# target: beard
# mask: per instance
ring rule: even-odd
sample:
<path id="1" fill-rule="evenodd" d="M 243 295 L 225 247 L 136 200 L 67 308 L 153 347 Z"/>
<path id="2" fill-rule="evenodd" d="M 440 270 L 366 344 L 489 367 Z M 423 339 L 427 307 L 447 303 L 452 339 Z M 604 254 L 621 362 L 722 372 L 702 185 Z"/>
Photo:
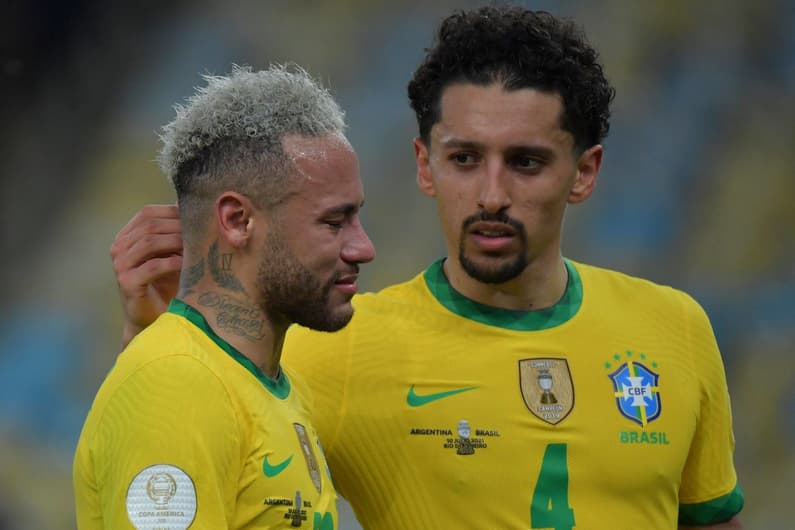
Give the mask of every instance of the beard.
<path id="1" fill-rule="evenodd" d="M 268 238 L 257 276 L 257 290 L 260 308 L 269 318 L 283 320 L 315 330 L 329 332 L 341 330 L 352 319 L 353 309 L 349 304 L 335 310 L 331 306 L 330 295 L 335 283 L 335 277 L 324 283 L 301 263 L 287 246 L 280 233 L 275 231 Z"/>
<path id="2" fill-rule="evenodd" d="M 523 223 L 509 217 L 504 213 L 493 214 L 481 213 L 466 218 L 462 224 L 458 259 L 464 271 L 472 278 L 480 282 L 490 284 L 499 284 L 507 282 L 519 276 L 528 265 L 527 250 L 527 235 Z M 498 261 L 494 263 L 487 263 L 479 262 L 467 256 L 465 250 L 466 236 L 471 225 L 479 221 L 500 222 L 512 226 L 515 230 L 520 241 L 520 248 L 516 256 L 499 258 L 495 253 L 490 261 Z"/>

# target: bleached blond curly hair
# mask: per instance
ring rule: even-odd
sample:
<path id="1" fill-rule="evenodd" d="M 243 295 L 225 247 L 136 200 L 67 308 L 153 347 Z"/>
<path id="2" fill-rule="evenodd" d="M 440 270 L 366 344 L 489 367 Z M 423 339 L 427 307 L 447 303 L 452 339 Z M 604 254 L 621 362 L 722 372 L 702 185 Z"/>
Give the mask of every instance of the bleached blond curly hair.
<path id="1" fill-rule="evenodd" d="M 204 225 L 209 218 L 208 210 L 218 193 L 230 189 L 245 194 L 263 206 L 274 205 L 284 197 L 293 162 L 282 151 L 282 139 L 289 135 L 316 137 L 337 133 L 343 134 L 345 127 L 344 113 L 329 92 L 298 65 L 272 65 L 267 70 L 253 71 L 250 67 L 236 66 L 228 76 L 203 75 L 207 85 L 199 88 L 183 105 L 176 105 L 176 118 L 163 127 L 161 136 L 162 146 L 158 159 L 161 168 L 175 188 L 183 221 L 183 230 L 189 232 Z"/>

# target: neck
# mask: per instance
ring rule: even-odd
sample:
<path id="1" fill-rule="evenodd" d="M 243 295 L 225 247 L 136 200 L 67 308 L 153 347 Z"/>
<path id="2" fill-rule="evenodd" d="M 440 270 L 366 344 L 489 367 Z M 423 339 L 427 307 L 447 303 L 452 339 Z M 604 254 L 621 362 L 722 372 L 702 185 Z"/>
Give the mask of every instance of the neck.
<path id="1" fill-rule="evenodd" d="M 544 309 L 555 305 L 564 294 L 568 280 L 568 273 L 562 258 L 559 253 L 545 259 L 539 257 L 530 262 L 521 274 L 508 282 L 497 284 L 487 284 L 473 278 L 466 273 L 457 258 L 449 258 L 445 260 L 443 268 L 448 280 L 454 289 L 473 301 L 489 306 L 503 309 L 523 311 Z"/>
<path id="2" fill-rule="evenodd" d="M 254 287 L 243 280 L 256 274 L 247 265 L 232 249 L 226 248 L 209 237 L 208 243 L 196 249 L 185 247 L 178 297 L 201 313 L 213 331 L 255 364 L 267 376 L 273 378 L 278 376 L 282 348 L 289 323 L 272 321 L 254 301 L 251 294 L 255 292 Z"/>
<path id="3" fill-rule="evenodd" d="M 279 364 L 287 326 L 276 325 L 267 318 L 261 310 L 244 295 L 217 288 L 203 289 L 198 285 L 192 292 L 180 292 L 178 297 L 201 313 L 214 332 L 259 367 L 266 376 L 276 378 L 279 372 Z"/>

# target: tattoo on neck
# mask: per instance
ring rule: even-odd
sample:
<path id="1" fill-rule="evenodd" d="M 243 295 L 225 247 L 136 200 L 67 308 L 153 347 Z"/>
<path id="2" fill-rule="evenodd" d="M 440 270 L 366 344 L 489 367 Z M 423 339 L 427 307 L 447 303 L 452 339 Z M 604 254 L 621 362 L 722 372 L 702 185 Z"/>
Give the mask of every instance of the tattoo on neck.
<path id="1" fill-rule="evenodd" d="M 200 305 L 216 310 L 216 324 L 219 329 L 232 333 L 252 341 L 262 340 L 265 336 L 265 319 L 261 311 L 257 308 L 235 299 L 228 295 L 214 292 L 205 292 L 200 295 L 198 300 Z"/>
<path id="2" fill-rule="evenodd" d="M 184 296 L 194 293 L 193 288 L 201 279 L 204 276 L 205 268 L 204 258 L 200 258 L 198 262 L 188 268 L 182 276 L 180 283 L 180 296 Z"/>
<path id="3" fill-rule="evenodd" d="M 211 275 L 217 284 L 221 287 L 229 290 L 246 294 L 246 292 L 238 278 L 236 278 L 231 268 L 232 258 L 232 254 L 219 254 L 217 241 L 210 246 L 208 254 L 208 262 Z"/>

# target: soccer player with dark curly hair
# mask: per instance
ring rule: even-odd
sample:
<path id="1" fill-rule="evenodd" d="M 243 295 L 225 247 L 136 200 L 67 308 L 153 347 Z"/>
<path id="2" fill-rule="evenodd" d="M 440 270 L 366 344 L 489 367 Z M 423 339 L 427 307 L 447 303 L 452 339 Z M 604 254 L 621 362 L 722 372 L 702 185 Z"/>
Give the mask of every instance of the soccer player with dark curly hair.
<path id="1" fill-rule="evenodd" d="M 733 462 L 734 446 L 729 396 L 720 353 L 706 313 L 689 295 L 675 289 L 563 258 L 561 242 L 565 210 L 590 198 L 601 166 L 614 91 L 606 79 L 597 53 L 572 21 L 510 5 L 455 12 L 442 22 L 435 41 L 407 87 L 420 135 L 414 141 L 419 191 L 436 200 L 448 253 L 409 281 L 354 298 L 355 314 L 349 326 L 331 335 L 294 327 L 287 336 L 285 361 L 305 376 L 314 394 L 313 419 L 326 452 L 337 488 L 351 503 L 364 528 L 382 530 L 463 528 L 484 529 L 604 529 L 741 528 L 737 515 L 744 504 Z M 134 333 L 149 322 L 130 316 L 149 305 L 142 289 L 158 276 L 138 270 L 150 260 L 139 255 L 116 261 L 123 297 L 128 307 L 127 333 Z"/>

